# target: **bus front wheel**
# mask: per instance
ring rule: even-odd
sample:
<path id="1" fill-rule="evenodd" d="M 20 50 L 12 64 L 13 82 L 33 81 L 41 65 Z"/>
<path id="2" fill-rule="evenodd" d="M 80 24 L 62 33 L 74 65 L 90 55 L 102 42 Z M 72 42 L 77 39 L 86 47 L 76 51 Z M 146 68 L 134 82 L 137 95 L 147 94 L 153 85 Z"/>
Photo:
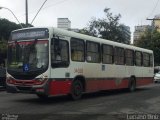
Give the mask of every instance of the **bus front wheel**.
<path id="1" fill-rule="evenodd" d="M 79 80 L 74 80 L 72 84 L 71 90 L 71 94 L 70 94 L 72 99 L 75 100 L 77 100 L 81 98 L 83 90 L 83 86 L 81 81 Z"/>

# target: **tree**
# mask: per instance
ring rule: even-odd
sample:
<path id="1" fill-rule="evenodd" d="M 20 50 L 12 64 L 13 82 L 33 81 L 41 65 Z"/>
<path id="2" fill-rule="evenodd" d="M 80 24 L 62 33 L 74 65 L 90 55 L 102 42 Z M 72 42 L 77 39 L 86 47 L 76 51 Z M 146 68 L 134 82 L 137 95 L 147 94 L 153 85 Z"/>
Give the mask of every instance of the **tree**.
<path id="1" fill-rule="evenodd" d="M 4 19 L 0 19 L 0 40 L 8 40 L 10 35 L 10 32 L 13 30 L 21 28 L 20 26 L 13 22 L 8 21 L 10 20 Z"/>
<path id="2" fill-rule="evenodd" d="M 33 25 L 28 23 L 28 25 L 27 25 L 23 23 L 20 24 L 24 27 L 22 28 L 33 27 Z"/>
<path id="3" fill-rule="evenodd" d="M 156 30 L 148 29 L 147 29 L 144 34 L 145 35 L 142 35 L 140 39 L 139 39 L 135 45 L 139 47 L 140 47 L 148 49 L 153 50 L 154 54 L 154 61 L 156 66 L 159 65 L 160 65 L 160 33 L 155 29 Z"/>
<path id="4" fill-rule="evenodd" d="M 110 8 L 105 8 L 104 10 L 105 16 L 105 18 L 100 19 L 92 18 L 92 20 L 90 21 L 88 26 L 80 31 L 81 33 L 97 37 L 114 41 L 127 44 L 130 44 L 130 32 L 131 34 L 129 27 L 128 27 L 123 24 L 119 24 L 119 19 L 120 21 L 121 16 L 120 14 L 116 15 L 114 15 L 110 12 Z"/>
<path id="5" fill-rule="evenodd" d="M 0 57 L 1 59 L 5 59 L 7 56 L 7 40 L 9 39 L 11 31 L 18 29 L 22 28 L 21 27 L 20 25 L 10 21 L 6 19 L 0 19 Z M 24 27 L 28 27 L 26 25 L 22 23 L 23 28 Z M 29 27 L 32 27 L 31 23 L 30 25 L 29 23 Z"/>
<path id="6" fill-rule="evenodd" d="M 0 63 L 1 65 L 1 61 L 7 57 L 7 41 L 3 40 L 1 41 L 0 42 Z"/>
<path id="7" fill-rule="evenodd" d="M 0 40 L 8 40 L 10 35 L 11 31 L 18 29 L 22 28 L 21 27 L 20 25 L 10 21 L 6 19 L 0 19 Z M 22 23 L 22 25 L 24 28 L 27 27 L 26 25 Z M 31 23 L 30 25 L 29 23 L 29 27 L 32 27 Z"/>

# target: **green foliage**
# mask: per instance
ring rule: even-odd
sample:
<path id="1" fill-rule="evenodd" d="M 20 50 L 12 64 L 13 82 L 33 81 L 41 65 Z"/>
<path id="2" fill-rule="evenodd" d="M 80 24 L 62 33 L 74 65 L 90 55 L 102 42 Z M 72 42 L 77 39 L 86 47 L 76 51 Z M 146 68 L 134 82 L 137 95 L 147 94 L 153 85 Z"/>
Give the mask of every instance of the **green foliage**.
<path id="1" fill-rule="evenodd" d="M 0 19 L 0 40 L 8 40 L 10 35 L 10 32 L 13 30 L 21 28 L 20 26 L 13 22 L 11 22 L 6 19 Z"/>
<path id="2" fill-rule="evenodd" d="M 3 59 L 7 57 L 7 41 L 3 40 L 1 41 L 0 42 L 0 54 L 1 60 L 3 57 Z"/>
<path id="3" fill-rule="evenodd" d="M 140 41 L 139 39 L 135 45 L 136 45 L 136 46 L 148 49 L 153 50 L 154 54 L 154 61 L 156 66 L 159 65 L 160 65 L 160 33 L 156 30 L 147 29 L 144 35 L 142 37 L 141 35 Z"/>
<path id="4" fill-rule="evenodd" d="M 18 29 L 22 28 L 21 27 L 20 25 L 10 21 L 6 19 L 0 19 L 0 40 L 4 39 L 2 40 L 8 40 L 10 35 L 11 31 Z M 24 28 L 27 27 L 26 25 L 22 23 L 22 25 Z M 32 25 L 30 24 L 27 26 L 32 27 Z"/>
<path id="5" fill-rule="evenodd" d="M 20 24 L 24 27 L 22 28 L 33 27 L 33 25 L 29 24 L 27 25 L 23 23 Z"/>
<path id="6" fill-rule="evenodd" d="M 100 19 L 92 18 L 92 19 L 89 23 L 88 27 L 85 28 L 80 31 L 83 34 L 85 34 L 106 39 L 118 42 L 128 44 L 130 44 L 130 36 L 131 38 L 130 33 L 131 33 L 129 27 L 126 26 L 122 24 L 119 24 L 119 19 L 120 21 L 121 16 L 120 14 L 116 15 L 114 15 L 110 12 L 110 8 L 105 8 L 104 10 L 105 16 L 105 18 Z"/>
<path id="7" fill-rule="evenodd" d="M 10 21 L 6 19 L 0 19 L 0 58 L 3 59 L 1 58 L 5 59 L 6 58 L 7 50 L 7 40 L 9 39 L 11 31 L 18 29 L 22 28 L 21 27 L 20 25 Z M 23 28 L 24 27 L 27 27 L 26 25 L 22 23 Z M 29 23 L 28 27 L 31 27 L 33 26 L 30 24 Z"/>

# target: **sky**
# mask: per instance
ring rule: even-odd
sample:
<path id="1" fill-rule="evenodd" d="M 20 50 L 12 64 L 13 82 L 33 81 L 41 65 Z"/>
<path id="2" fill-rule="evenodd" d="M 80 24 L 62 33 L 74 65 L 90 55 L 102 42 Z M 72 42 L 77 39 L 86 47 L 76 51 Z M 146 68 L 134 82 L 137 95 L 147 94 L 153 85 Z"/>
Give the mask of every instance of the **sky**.
<path id="1" fill-rule="evenodd" d="M 78 28 L 80 29 L 86 27 L 91 19 L 94 17 L 99 18 L 104 18 L 105 16 L 104 12 L 102 11 L 106 8 L 110 8 L 110 13 L 111 11 L 114 15 L 121 14 L 121 18 L 119 22 L 126 25 L 130 27 L 132 33 L 133 35 L 134 30 L 134 26 L 141 25 L 150 25 L 151 21 L 145 19 L 150 18 L 154 18 L 155 15 L 160 14 L 160 0 L 47 0 L 40 12 L 36 18 L 33 22 L 33 25 L 37 27 L 42 26 L 50 26 L 57 27 L 57 18 L 68 18 L 71 22 L 71 27 L 74 28 Z M 25 23 L 25 0 L 0 0 L 0 6 L 3 7 L 9 8 L 16 16 L 21 23 Z M 29 23 L 32 23 L 31 22 L 41 6 L 45 0 L 28 0 L 28 11 Z M 0 12 L 0 18 L 5 18 L 10 20 L 11 21 L 18 23 L 14 17 L 9 11 L 5 9 L 1 9 Z"/>

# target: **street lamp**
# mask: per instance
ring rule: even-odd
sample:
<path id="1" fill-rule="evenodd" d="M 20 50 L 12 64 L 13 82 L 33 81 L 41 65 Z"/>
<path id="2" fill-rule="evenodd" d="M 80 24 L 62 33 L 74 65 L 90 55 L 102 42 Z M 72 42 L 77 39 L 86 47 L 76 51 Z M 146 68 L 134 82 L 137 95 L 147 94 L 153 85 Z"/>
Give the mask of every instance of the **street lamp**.
<path id="1" fill-rule="evenodd" d="M 20 25 L 21 27 L 22 28 L 23 28 L 22 24 L 21 24 L 15 15 L 9 8 L 3 7 L 0 6 L 0 9 L 6 9 L 10 11 L 16 19 Z"/>

